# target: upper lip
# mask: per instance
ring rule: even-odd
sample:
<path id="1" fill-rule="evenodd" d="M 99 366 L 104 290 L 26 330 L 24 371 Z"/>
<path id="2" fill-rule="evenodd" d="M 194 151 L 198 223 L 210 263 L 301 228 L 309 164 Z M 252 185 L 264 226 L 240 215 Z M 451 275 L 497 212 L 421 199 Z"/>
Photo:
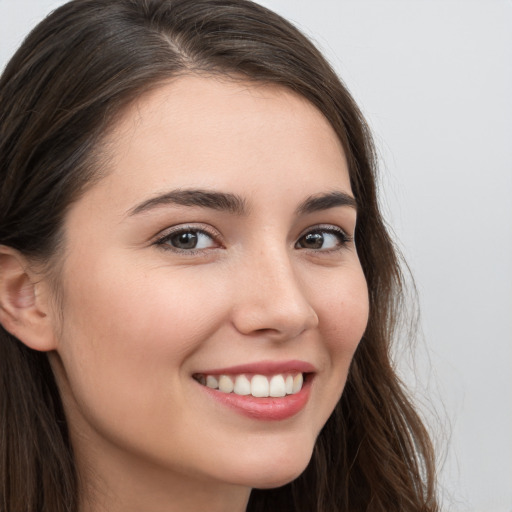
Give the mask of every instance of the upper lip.
<path id="1" fill-rule="evenodd" d="M 262 361 L 232 366 L 228 367 L 211 369 L 203 371 L 197 372 L 197 374 L 210 375 L 242 374 L 246 373 L 268 375 L 284 373 L 292 373 L 296 372 L 305 373 L 312 373 L 316 372 L 316 368 L 310 363 L 298 360 L 289 360 L 287 361 Z"/>

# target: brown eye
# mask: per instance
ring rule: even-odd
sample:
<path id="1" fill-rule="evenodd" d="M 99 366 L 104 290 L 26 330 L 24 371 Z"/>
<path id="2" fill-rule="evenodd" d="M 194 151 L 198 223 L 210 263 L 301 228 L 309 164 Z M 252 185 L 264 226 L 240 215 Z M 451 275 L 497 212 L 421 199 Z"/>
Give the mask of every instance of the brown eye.
<path id="1" fill-rule="evenodd" d="M 197 233 L 193 232 L 182 232 L 184 233 L 179 233 L 172 236 L 170 238 L 168 241 L 173 247 L 181 249 L 192 249 L 196 248 L 198 241 L 198 237 Z"/>
<path id="2" fill-rule="evenodd" d="M 167 235 L 158 241 L 158 245 L 171 249 L 175 249 L 179 251 L 188 251 L 206 249 L 211 248 L 216 246 L 216 243 L 211 235 L 201 230 L 183 229 L 182 230 L 176 231 Z"/>
<path id="3" fill-rule="evenodd" d="M 303 248 L 316 249 L 321 249 L 324 243 L 324 237 L 322 233 L 317 232 L 315 233 L 309 233 L 301 238 L 299 241 L 299 245 Z"/>
<path id="4" fill-rule="evenodd" d="M 321 250 L 334 250 L 343 247 L 349 240 L 349 238 L 342 230 L 334 228 L 328 229 L 319 229 L 311 231 L 299 238 L 295 247 L 300 249 Z"/>

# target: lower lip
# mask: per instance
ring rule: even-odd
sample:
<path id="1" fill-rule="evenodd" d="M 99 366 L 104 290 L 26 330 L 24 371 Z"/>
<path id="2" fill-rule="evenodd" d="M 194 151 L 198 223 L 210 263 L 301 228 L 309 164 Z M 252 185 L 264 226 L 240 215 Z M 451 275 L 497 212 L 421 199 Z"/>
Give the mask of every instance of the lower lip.
<path id="1" fill-rule="evenodd" d="M 312 376 L 310 374 L 304 383 L 302 388 L 298 393 L 276 398 L 272 397 L 258 398 L 251 395 L 238 395 L 234 393 L 224 393 L 216 389 L 212 389 L 200 384 L 201 388 L 211 397 L 222 404 L 250 418 L 265 421 L 285 420 L 297 414 L 306 406 L 310 393 Z"/>

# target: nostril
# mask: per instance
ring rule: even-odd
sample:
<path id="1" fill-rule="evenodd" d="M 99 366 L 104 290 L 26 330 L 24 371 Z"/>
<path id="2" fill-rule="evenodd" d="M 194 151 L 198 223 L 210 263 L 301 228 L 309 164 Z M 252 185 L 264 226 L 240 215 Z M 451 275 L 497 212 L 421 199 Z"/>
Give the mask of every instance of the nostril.
<path id="1" fill-rule="evenodd" d="M 232 321 L 236 329 L 245 335 L 262 336 L 268 336 L 277 339 L 291 339 L 296 337 L 307 330 L 315 328 L 318 324 L 318 315 L 310 302 L 306 291 L 301 286 L 290 269 L 276 270 L 275 265 L 271 271 L 263 275 L 259 282 L 255 284 L 251 281 L 245 286 L 241 286 L 236 297 L 236 304 L 232 312 Z"/>

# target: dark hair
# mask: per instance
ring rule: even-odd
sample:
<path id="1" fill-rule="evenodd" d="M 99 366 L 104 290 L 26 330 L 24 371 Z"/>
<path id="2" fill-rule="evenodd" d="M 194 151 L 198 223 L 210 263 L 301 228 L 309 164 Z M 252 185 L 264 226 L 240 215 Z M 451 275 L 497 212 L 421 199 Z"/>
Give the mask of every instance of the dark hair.
<path id="1" fill-rule="evenodd" d="M 190 73 L 227 74 L 249 81 L 279 85 L 291 89 L 314 104 L 334 127 L 347 155 L 352 188 L 359 207 L 356 234 L 358 252 L 369 288 L 370 314 L 368 326 L 354 357 L 342 398 L 317 439 L 312 459 L 302 476 L 278 489 L 252 491 L 248 511 L 347 512 L 378 511 L 437 512 L 433 450 L 427 432 L 401 386 L 391 364 L 389 352 L 401 306 L 402 278 L 396 253 L 384 225 L 377 202 L 374 149 L 368 128 L 351 96 L 316 48 L 291 24 L 265 8 L 245 0 L 74 0 L 56 10 L 32 31 L 7 66 L 0 80 L 0 242 L 37 261 L 52 264 L 58 249 L 66 210 L 101 173 L 99 163 L 102 137 L 126 106 L 143 92 L 175 76 Z M 0 512 L 77 512 L 78 482 L 62 404 L 46 354 L 31 350 L 0 326 Z"/>

